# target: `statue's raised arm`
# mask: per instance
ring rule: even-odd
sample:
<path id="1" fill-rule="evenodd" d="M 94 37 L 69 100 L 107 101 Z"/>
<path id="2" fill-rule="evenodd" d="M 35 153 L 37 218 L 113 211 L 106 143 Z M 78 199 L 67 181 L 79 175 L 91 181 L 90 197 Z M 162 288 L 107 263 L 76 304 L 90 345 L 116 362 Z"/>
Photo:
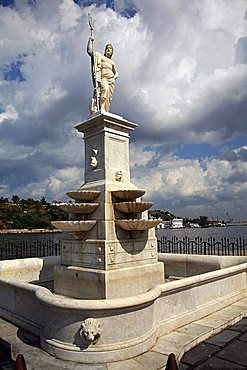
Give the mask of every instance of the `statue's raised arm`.
<path id="1" fill-rule="evenodd" d="M 113 48 L 112 44 L 107 44 L 105 48 L 104 55 L 94 50 L 94 38 L 92 34 L 94 22 L 89 15 L 89 24 L 91 32 L 91 36 L 89 38 L 87 46 L 87 52 L 91 59 L 92 80 L 93 80 L 94 91 L 93 96 L 91 100 L 90 107 L 90 112 L 94 113 L 98 111 L 105 112 L 109 112 L 111 102 L 114 90 L 115 85 L 115 81 L 119 75 L 117 71 L 116 66 L 113 60 L 111 59 L 113 54 Z"/>

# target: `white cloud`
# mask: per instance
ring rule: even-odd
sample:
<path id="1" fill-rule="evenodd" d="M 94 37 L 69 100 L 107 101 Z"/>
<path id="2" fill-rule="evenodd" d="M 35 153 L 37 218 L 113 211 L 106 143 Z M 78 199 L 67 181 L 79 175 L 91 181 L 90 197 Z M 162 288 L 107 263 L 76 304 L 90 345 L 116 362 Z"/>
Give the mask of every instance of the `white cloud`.
<path id="1" fill-rule="evenodd" d="M 183 216 L 187 215 L 194 216 L 198 216 L 199 211 L 203 214 L 210 212 L 210 208 L 217 206 L 220 208 L 221 216 L 224 218 L 226 210 L 231 209 L 231 216 L 245 218 L 246 207 L 247 177 L 247 162 L 243 162 L 240 158 L 231 162 L 225 159 L 206 158 L 202 161 L 191 159 L 181 159 L 175 156 L 165 154 L 161 156 L 154 149 L 151 157 L 151 150 L 149 154 L 154 162 L 154 156 L 159 157 L 156 166 L 151 166 L 147 162 L 144 167 L 141 163 L 132 167 L 133 181 L 138 187 L 146 189 L 146 197 L 150 200 L 155 200 L 155 208 L 171 210 L 178 215 Z M 244 147 L 233 151 L 239 153 L 247 148 Z M 233 209 L 233 204 L 238 204 L 238 209 Z"/>
<path id="2" fill-rule="evenodd" d="M 141 12 L 140 21 L 149 38 L 141 46 L 134 48 L 138 56 L 140 47 L 146 52 L 141 58 L 142 62 L 141 71 L 135 78 L 128 82 L 128 106 L 134 102 L 137 119 L 143 124 L 147 136 L 157 140 L 163 135 L 168 135 L 168 139 L 176 140 L 183 137 L 186 141 L 191 141 L 191 132 L 196 135 L 197 140 L 211 143 L 212 135 L 208 136 L 209 129 L 213 132 L 215 144 L 232 135 L 232 123 L 241 132 L 246 132 L 246 126 L 242 122 L 246 117 L 246 110 L 239 108 L 239 113 L 230 107 L 237 105 L 241 106 L 247 99 L 247 65 L 234 65 L 235 55 L 235 44 L 239 38 L 246 34 L 246 21 L 244 17 L 246 3 L 242 1 L 214 1 L 200 1 L 171 1 L 161 2 L 134 1 Z M 132 67 L 128 64 L 127 74 Z M 155 122 L 154 126 L 149 124 Z"/>
<path id="3" fill-rule="evenodd" d="M 14 107 L 11 105 L 7 105 L 5 111 L 1 113 L 0 114 L 0 124 L 2 123 L 6 120 L 10 120 L 15 121 L 19 118 L 18 114 Z"/>

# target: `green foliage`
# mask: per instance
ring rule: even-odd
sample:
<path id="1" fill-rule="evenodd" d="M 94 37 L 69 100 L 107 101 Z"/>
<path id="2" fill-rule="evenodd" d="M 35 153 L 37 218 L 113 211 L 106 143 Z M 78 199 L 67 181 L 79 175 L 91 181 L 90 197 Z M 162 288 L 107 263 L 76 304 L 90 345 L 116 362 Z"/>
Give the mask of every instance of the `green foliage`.
<path id="1" fill-rule="evenodd" d="M 14 203 L 18 203 L 20 199 L 17 195 L 13 195 L 12 198 L 12 202 Z"/>
<path id="2" fill-rule="evenodd" d="M 0 204 L 6 204 L 4 203 L 8 202 L 8 198 L 0 197 Z"/>
<path id="3" fill-rule="evenodd" d="M 150 211 L 149 212 L 149 216 L 153 218 L 160 219 L 165 220 L 163 221 L 168 221 L 173 219 L 174 217 L 175 219 L 175 215 L 174 215 L 167 211 L 163 210 L 164 211 L 160 210 L 152 210 Z"/>
<path id="4" fill-rule="evenodd" d="M 6 198 L 0 197 L 0 229 L 20 229 L 27 228 L 25 229 L 46 228 L 53 228 L 51 221 L 67 220 L 68 216 L 66 212 L 62 211 L 59 207 L 52 205 L 46 201 L 44 197 L 39 201 L 31 198 L 26 199 L 20 199 L 17 195 L 12 195 L 11 202 Z"/>
<path id="5" fill-rule="evenodd" d="M 199 221 L 200 222 L 198 222 L 200 226 L 204 227 L 208 226 L 209 222 L 208 221 L 208 217 L 206 216 L 200 216 Z"/>

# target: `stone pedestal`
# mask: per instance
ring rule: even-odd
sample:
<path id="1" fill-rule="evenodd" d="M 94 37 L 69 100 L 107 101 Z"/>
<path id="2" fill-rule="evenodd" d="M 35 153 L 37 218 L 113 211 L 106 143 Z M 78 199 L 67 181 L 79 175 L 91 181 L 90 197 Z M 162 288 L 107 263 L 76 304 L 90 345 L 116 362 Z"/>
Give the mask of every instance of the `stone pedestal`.
<path id="1" fill-rule="evenodd" d="M 129 134 L 137 125 L 127 121 L 120 117 L 112 114 L 96 114 L 91 118 L 75 127 L 78 131 L 84 133 L 85 151 L 85 182 L 78 191 L 90 190 L 100 192 L 98 198 L 90 203 L 99 203 L 98 208 L 89 214 L 74 215 L 79 220 L 97 220 L 96 225 L 90 230 L 81 235 L 79 241 L 67 233 L 63 234 L 61 257 L 61 266 L 56 266 L 54 274 L 54 288 L 56 293 L 70 297 L 82 299 L 106 299 L 119 298 L 136 295 L 146 292 L 164 279 L 164 264 L 157 261 L 157 248 L 154 228 L 147 230 L 124 230 L 117 226 L 115 221 L 128 218 L 147 219 L 147 211 L 136 214 L 123 214 L 114 207 L 114 203 L 124 201 L 115 197 L 113 192 L 117 190 L 137 190 L 136 186 L 130 182 L 129 159 Z M 140 202 L 140 199 L 133 199 L 129 202 Z"/>
<path id="2" fill-rule="evenodd" d="M 118 185 L 126 183 L 131 187 L 130 181 L 129 160 L 129 133 L 137 127 L 137 124 L 128 121 L 119 116 L 110 113 L 101 114 L 97 113 L 87 120 L 76 126 L 76 129 L 80 132 L 84 133 L 85 151 L 85 182 L 84 187 L 91 187 L 90 183 L 102 181 L 103 183 L 111 182 L 119 187 Z"/>

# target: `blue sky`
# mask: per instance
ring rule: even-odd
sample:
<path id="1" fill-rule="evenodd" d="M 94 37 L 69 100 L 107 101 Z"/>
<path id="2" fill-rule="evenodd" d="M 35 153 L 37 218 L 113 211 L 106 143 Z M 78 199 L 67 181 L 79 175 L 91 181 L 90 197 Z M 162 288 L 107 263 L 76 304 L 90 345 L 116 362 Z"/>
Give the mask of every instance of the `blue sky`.
<path id="1" fill-rule="evenodd" d="M 91 95 L 90 62 L 85 50 L 88 36 L 87 13 L 91 13 L 95 19 L 95 36 L 96 48 L 101 52 L 107 42 L 112 42 L 115 48 L 114 57 L 120 76 L 117 82 L 111 111 L 139 124 L 131 138 L 130 153 L 132 183 L 147 190 L 147 200 L 155 201 L 155 209 L 166 209 L 179 216 L 195 216 L 206 215 L 226 220 L 226 211 L 236 220 L 247 219 L 247 124 L 247 4 L 245 0 L 109 0 L 105 1 L 81 0 L 27 0 L 5 1 L 1 0 L 0 12 L 0 196 L 10 197 L 14 194 L 26 197 L 66 200 L 65 192 L 77 188 L 83 183 L 84 165 L 83 145 L 79 134 L 75 131 L 74 126 L 88 117 L 88 104 Z"/>

